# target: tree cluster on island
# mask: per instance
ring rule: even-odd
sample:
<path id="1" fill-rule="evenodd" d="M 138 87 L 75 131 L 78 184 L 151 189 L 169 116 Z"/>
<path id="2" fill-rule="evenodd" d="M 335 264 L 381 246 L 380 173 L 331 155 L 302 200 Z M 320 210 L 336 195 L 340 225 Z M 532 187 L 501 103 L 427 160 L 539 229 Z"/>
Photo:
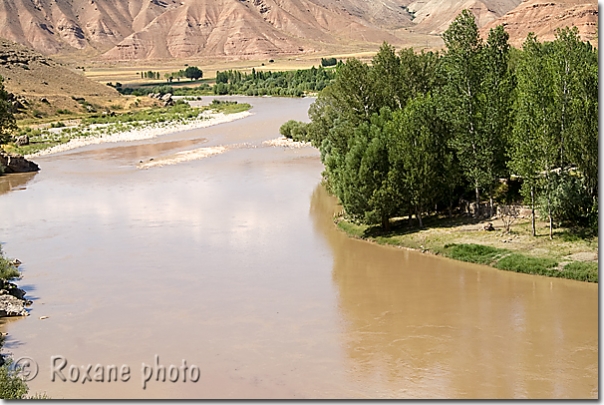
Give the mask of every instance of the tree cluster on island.
<path id="1" fill-rule="evenodd" d="M 285 124 L 282 133 L 296 133 L 298 140 L 309 140 L 320 149 L 325 169 L 324 176 L 330 189 L 339 199 L 350 218 L 368 224 L 378 224 L 387 229 L 391 218 L 415 215 L 420 226 L 424 215 L 449 209 L 471 195 L 476 203 L 476 216 L 485 195 L 488 199 L 488 215 L 493 216 L 493 198 L 510 199 L 502 179 L 518 179 L 521 183 L 521 196 L 532 209 L 533 235 L 535 231 L 535 208 L 549 221 L 550 237 L 555 223 L 567 223 L 597 229 L 598 205 L 598 57 L 596 49 L 580 39 L 577 28 L 559 29 L 553 42 L 539 42 L 533 33 L 528 36 L 521 50 L 509 47 L 508 35 L 502 25 L 491 30 L 486 41 L 481 39 L 473 14 L 465 9 L 454 21 L 443 35 L 446 48 L 442 53 L 428 52 L 415 53 L 412 49 L 403 49 L 397 54 L 392 46 L 384 44 L 369 66 L 353 58 L 338 67 L 335 82 L 322 91 L 309 111 L 311 123 Z"/>

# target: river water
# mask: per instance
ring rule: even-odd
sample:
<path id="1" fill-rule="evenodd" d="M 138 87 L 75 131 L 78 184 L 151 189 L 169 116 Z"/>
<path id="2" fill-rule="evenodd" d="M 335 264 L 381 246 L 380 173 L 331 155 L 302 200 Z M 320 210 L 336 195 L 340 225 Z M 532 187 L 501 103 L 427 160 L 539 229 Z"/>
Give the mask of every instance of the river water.
<path id="1" fill-rule="evenodd" d="M 322 166 L 316 149 L 269 147 L 262 142 L 278 137 L 279 126 L 288 119 L 306 120 L 310 99 L 235 98 L 253 103 L 252 117 L 213 127 L 173 134 L 138 142 L 96 145 L 36 159 L 42 169 L 38 174 L 0 176 L 0 240 L 7 255 L 21 259 L 24 278 L 20 282 L 34 301 L 29 318 L 6 321 L 2 328 L 10 334 L 4 350 L 36 360 L 39 373 L 29 384 L 32 392 L 45 392 L 53 398 L 588 398 L 598 396 L 598 287 L 592 284 L 512 273 L 350 239 L 332 224 L 335 202 L 320 185 Z M 130 367 L 128 381 L 85 381 L 85 370 L 92 365 L 91 379 L 98 363 L 106 374 L 110 365 Z M 51 380 L 51 356 L 61 356 L 68 363 L 62 371 L 68 379 L 71 364 L 80 369 L 77 382 Z M 177 382 L 162 381 L 161 370 L 153 368 L 156 354 L 162 366 L 175 369 L 186 359 L 189 374 L 180 370 Z M 180 152 L 218 153 L 174 164 Z M 199 372 L 199 381 L 190 382 L 193 364 Z M 162 164 L 142 169 L 137 166 L 151 160 Z M 154 373 L 143 390 L 143 380 L 148 372 Z"/>

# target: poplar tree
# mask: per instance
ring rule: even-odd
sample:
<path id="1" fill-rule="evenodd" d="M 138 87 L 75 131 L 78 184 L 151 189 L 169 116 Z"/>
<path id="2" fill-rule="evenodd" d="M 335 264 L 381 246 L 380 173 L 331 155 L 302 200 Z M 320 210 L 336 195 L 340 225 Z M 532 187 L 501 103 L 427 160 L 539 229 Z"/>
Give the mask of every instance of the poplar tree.
<path id="1" fill-rule="evenodd" d="M 597 202 L 598 180 L 597 182 L 598 168 L 598 60 L 597 52 L 589 43 L 581 41 L 577 27 L 569 28 L 557 29 L 551 55 L 552 81 L 556 114 L 555 117 L 558 127 L 559 166 L 562 171 L 568 171 L 570 167 L 575 165 L 585 180 L 590 195 Z"/>
<path id="2" fill-rule="evenodd" d="M 514 78 L 509 67 L 509 57 L 510 47 L 508 41 L 509 35 L 501 24 L 490 30 L 483 52 L 483 71 L 484 77 L 482 83 L 484 132 L 485 144 L 490 146 L 482 152 L 485 154 L 484 165 L 485 175 L 488 179 L 487 184 L 489 196 L 489 216 L 493 216 L 493 188 L 499 177 L 505 176 L 506 164 L 506 157 L 504 152 L 508 147 L 508 135 L 511 129 L 512 108 L 514 84 Z"/>
<path id="3" fill-rule="evenodd" d="M 524 195 L 531 195 L 532 219 L 533 235 L 535 235 L 535 193 L 538 187 L 542 190 L 546 201 L 546 207 L 550 228 L 550 238 L 553 238 L 552 198 L 554 183 L 553 170 L 556 166 L 559 149 L 557 143 L 557 126 L 553 118 L 556 114 L 554 107 L 554 93 L 550 66 L 547 62 L 550 49 L 537 41 L 535 35 L 530 33 L 523 45 L 523 51 L 517 69 L 517 101 L 516 116 L 512 146 L 510 166 L 515 172 L 523 178 Z"/>
<path id="4" fill-rule="evenodd" d="M 392 142 L 390 160 L 394 162 L 396 183 L 402 187 L 398 195 L 404 195 L 419 222 L 419 226 L 423 227 L 422 213 L 429 207 L 433 207 L 442 189 L 445 165 L 448 161 L 446 154 L 446 131 L 443 124 L 437 117 L 435 103 L 430 95 L 418 97 L 409 101 L 405 109 L 396 113 L 393 118 L 391 134 Z"/>
<path id="5" fill-rule="evenodd" d="M 467 10 L 463 10 L 442 35 L 447 49 L 442 61 L 441 70 L 445 84 L 441 92 L 441 113 L 446 121 L 450 122 L 455 134 L 452 143 L 456 150 L 464 174 L 474 188 L 476 203 L 475 217 L 479 217 L 480 197 L 481 188 L 491 180 L 487 167 L 493 156 L 493 145 L 488 144 L 488 138 L 485 134 L 483 118 L 482 82 L 484 73 L 483 64 L 483 46 L 473 14 Z"/>

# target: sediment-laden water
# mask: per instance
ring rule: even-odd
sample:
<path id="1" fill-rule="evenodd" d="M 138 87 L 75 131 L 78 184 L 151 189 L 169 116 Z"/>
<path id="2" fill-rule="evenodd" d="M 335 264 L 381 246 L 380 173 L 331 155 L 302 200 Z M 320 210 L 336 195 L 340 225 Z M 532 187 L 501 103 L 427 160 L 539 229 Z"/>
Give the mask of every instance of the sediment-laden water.
<path id="1" fill-rule="evenodd" d="M 23 261 L 22 285 L 34 301 L 29 318 L 10 320 L 2 328 L 10 333 L 5 349 L 17 358 L 28 355 L 39 363 L 38 377 L 29 382 L 32 392 L 45 392 L 53 398 L 588 398 L 598 396 L 598 285 L 500 271 L 350 239 L 332 225 L 335 202 L 320 185 L 322 167 L 318 152 L 311 148 L 269 147 L 265 142 L 277 138 L 279 126 L 289 119 L 305 119 L 311 99 L 238 98 L 252 103 L 254 116 L 214 127 L 174 134 L 137 142 L 94 145 L 36 159 L 42 169 L 38 174 L 0 177 L 0 241 L 7 254 Z M 83 381 L 89 363 L 93 380 L 97 363 L 106 371 L 111 365 L 130 368 L 128 381 Z M 69 378 L 69 365 L 80 368 L 77 382 L 51 381 L 51 356 L 62 356 L 68 362 L 63 372 Z M 179 370 L 178 382 L 160 381 L 154 371 L 156 354 L 168 374 L 186 360 L 189 374 Z M 190 382 L 192 365 L 199 371 L 199 381 Z M 142 389 L 146 373 L 154 373 Z"/>

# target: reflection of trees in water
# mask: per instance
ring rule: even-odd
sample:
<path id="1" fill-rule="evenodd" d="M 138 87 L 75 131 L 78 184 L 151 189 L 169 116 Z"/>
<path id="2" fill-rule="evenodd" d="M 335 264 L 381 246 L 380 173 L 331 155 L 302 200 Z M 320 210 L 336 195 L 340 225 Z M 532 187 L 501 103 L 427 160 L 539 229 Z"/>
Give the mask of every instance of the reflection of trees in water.
<path id="1" fill-rule="evenodd" d="M 25 189 L 25 185 L 35 177 L 39 172 L 29 172 L 27 173 L 15 173 L 0 175 L 0 195 L 5 194 L 15 189 Z"/>
<path id="2" fill-rule="evenodd" d="M 593 287 L 574 282 L 522 275 L 483 268 L 402 250 L 382 247 L 349 238 L 333 225 L 332 216 L 335 211 L 335 200 L 319 185 L 311 197 L 311 214 L 316 229 L 329 242 L 334 260 L 332 277 L 339 292 L 339 306 L 344 324 L 343 345 L 351 363 L 351 374 L 359 383 L 376 384 L 394 395 L 412 397 L 517 397 L 588 396 L 597 382 L 597 293 Z"/>

